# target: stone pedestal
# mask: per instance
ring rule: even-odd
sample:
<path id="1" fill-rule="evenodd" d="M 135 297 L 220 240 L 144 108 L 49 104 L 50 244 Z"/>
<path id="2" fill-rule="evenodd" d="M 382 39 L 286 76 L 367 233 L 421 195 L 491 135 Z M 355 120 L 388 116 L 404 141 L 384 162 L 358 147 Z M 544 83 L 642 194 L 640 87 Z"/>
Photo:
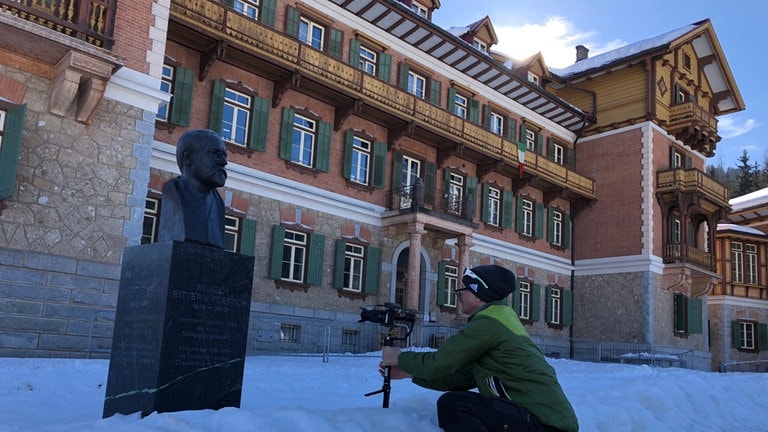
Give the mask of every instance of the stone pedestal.
<path id="1" fill-rule="evenodd" d="M 144 416 L 157 412 L 209 409 L 240 406 L 249 317 L 254 257 L 224 251 L 191 243 L 169 241 L 127 248 L 124 253 L 103 415 L 104 419 L 116 413 L 128 414 L 138 412 Z"/>

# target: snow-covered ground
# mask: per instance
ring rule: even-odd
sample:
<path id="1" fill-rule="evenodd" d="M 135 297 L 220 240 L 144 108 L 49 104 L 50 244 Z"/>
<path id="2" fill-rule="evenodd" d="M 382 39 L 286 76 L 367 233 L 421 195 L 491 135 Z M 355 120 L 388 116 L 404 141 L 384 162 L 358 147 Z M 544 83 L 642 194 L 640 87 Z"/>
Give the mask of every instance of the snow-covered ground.
<path id="1" fill-rule="evenodd" d="M 378 358 L 353 356 L 333 357 L 325 364 L 320 357 L 255 356 L 247 358 L 241 408 L 153 414 L 142 419 L 139 415 L 118 415 L 101 420 L 108 368 L 107 360 L 31 359 L 0 358 L 0 431 L 119 432 L 127 431 L 168 432 L 263 432 L 313 432 L 438 431 L 434 404 L 440 393 L 419 388 L 408 380 L 392 381 L 390 408 L 382 409 L 382 395 L 367 397 L 362 395 L 381 388 L 382 380 L 377 371 Z M 768 374 L 746 373 L 719 374 L 672 368 L 665 369 L 617 364 L 597 364 L 565 360 L 550 360 L 578 416 L 582 431 L 633 432 L 693 431 L 768 432 Z"/>

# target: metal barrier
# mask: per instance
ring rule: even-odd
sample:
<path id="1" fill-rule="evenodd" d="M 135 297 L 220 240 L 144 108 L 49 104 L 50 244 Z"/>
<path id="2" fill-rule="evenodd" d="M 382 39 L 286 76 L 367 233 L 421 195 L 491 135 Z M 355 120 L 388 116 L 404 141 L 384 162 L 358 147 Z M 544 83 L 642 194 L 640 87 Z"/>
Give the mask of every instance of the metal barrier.
<path id="1" fill-rule="evenodd" d="M 757 360 L 753 361 L 741 361 L 729 362 L 721 364 L 718 369 L 719 373 L 738 372 L 753 372 L 768 373 L 768 360 Z"/>

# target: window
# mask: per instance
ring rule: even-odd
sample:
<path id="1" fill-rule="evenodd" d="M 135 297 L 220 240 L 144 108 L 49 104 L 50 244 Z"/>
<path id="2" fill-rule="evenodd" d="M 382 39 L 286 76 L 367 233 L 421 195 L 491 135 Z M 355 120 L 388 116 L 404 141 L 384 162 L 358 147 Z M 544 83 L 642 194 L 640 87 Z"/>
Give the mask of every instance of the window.
<path id="1" fill-rule="evenodd" d="M 760 323 L 752 320 L 739 320 L 732 321 L 732 341 L 733 347 L 741 350 L 754 352 L 768 350 L 768 325 L 764 323 Z"/>
<path id="2" fill-rule="evenodd" d="M 547 235 L 547 241 L 551 244 L 558 247 L 565 248 L 569 247 L 570 243 L 570 219 L 568 214 L 558 208 L 548 208 Z"/>
<path id="3" fill-rule="evenodd" d="M 358 343 L 359 335 L 359 331 L 350 329 L 343 329 L 342 334 L 341 343 L 343 347 L 356 347 Z"/>
<path id="4" fill-rule="evenodd" d="M 701 334 L 703 331 L 703 307 L 701 299 L 690 298 L 681 293 L 676 293 L 674 296 L 674 322 L 675 326 L 674 331 L 680 334 Z"/>
<path id="5" fill-rule="evenodd" d="M 145 208 L 143 222 L 143 227 L 141 240 L 141 244 L 148 244 L 156 242 L 158 233 L 160 201 L 157 199 L 148 197 L 145 201 Z"/>
<path id="6" fill-rule="evenodd" d="M 468 109 L 468 98 L 460 94 L 456 93 L 455 92 L 453 102 L 453 110 L 454 114 L 455 114 L 463 119 L 467 119 Z"/>
<path id="7" fill-rule="evenodd" d="M 300 340 L 300 331 L 301 327 L 296 324 L 291 324 L 281 323 L 280 328 L 280 342 L 298 343 Z"/>
<path id="8" fill-rule="evenodd" d="M 690 70 L 691 70 L 691 56 L 688 54 L 684 53 L 683 56 L 683 65 L 685 69 Z"/>
<path id="9" fill-rule="evenodd" d="M 162 68 L 161 75 L 160 91 L 173 96 L 173 85 L 175 68 L 164 64 Z M 169 102 L 164 102 L 160 104 L 156 117 L 160 121 L 168 121 L 170 100 Z"/>
<path id="10" fill-rule="evenodd" d="M 554 162 L 563 165 L 565 161 L 564 156 L 564 149 L 561 145 L 557 144 L 553 144 L 552 149 L 553 151 L 552 158 Z"/>
<path id="11" fill-rule="evenodd" d="M 682 167 L 682 156 L 683 155 L 678 152 L 673 152 L 673 161 L 672 168 L 677 168 Z"/>
<path id="12" fill-rule="evenodd" d="M 746 349 L 751 350 L 755 349 L 755 326 L 754 322 L 739 321 L 740 331 L 740 337 L 738 341 L 738 347 L 742 349 Z"/>
<path id="13" fill-rule="evenodd" d="M 307 110 L 303 110 L 301 114 L 289 108 L 283 108 L 282 129 L 280 143 L 280 158 L 302 167 L 328 172 L 329 166 L 331 134 L 331 125 L 317 118 Z"/>
<path id="14" fill-rule="evenodd" d="M 417 14 L 418 15 L 424 18 L 428 18 L 428 10 L 425 6 L 421 4 L 416 2 L 412 2 L 411 5 L 411 10 Z"/>
<path id="15" fill-rule="evenodd" d="M 313 156 L 315 149 L 316 122 L 310 119 L 297 115 L 294 118 L 294 125 L 291 152 L 291 161 L 298 164 L 310 167 L 313 167 Z"/>
<path id="16" fill-rule="evenodd" d="M 178 66 L 173 66 L 168 64 L 164 64 L 161 71 L 161 75 L 160 90 L 165 93 L 171 95 L 169 102 L 161 103 L 156 114 L 156 118 L 158 121 L 181 126 L 188 126 L 190 117 L 194 74 L 191 70 Z"/>
<path id="17" fill-rule="evenodd" d="M 355 65 L 364 72 L 377 77 L 384 81 L 389 82 L 391 78 L 391 56 L 383 51 L 382 47 L 374 48 L 372 44 L 366 45 L 358 39 L 350 39 L 349 60 L 350 65 Z"/>
<path id="18" fill-rule="evenodd" d="M 540 80 L 539 76 L 530 71 L 528 71 L 527 76 L 528 81 L 538 86 L 539 84 L 540 86 Z"/>
<path id="19" fill-rule="evenodd" d="M 277 285 L 292 287 L 304 285 L 318 285 L 322 283 L 324 257 L 325 253 L 324 249 L 325 237 L 321 234 L 290 229 L 280 225 L 273 225 L 272 230 L 272 240 L 269 269 L 269 278 L 286 283 Z"/>
<path id="20" fill-rule="evenodd" d="M 556 211 L 552 211 L 552 243 L 556 245 L 561 245 L 563 241 L 563 213 Z"/>
<path id="21" fill-rule="evenodd" d="M 419 179 L 421 163 L 419 160 L 406 156 L 402 156 L 401 169 L 399 175 L 401 190 L 400 194 L 401 198 L 400 209 L 410 208 L 414 205 L 413 200 L 415 197 L 415 186 Z"/>
<path id="22" fill-rule="evenodd" d="M 519 293 L 518 312 L 520 320 L 531 320 L 531 301 L 532 297 L 531 293 L 532 289 L 532 285 L 530 282 L 522 281 L 520 282 Z"/>
<path id="23" fill-rule="evenodd" d="M 363 184 L 368 184 L 369 178 L 369 173 L 371 157 L 371 142 L 362 139 L 356 136 L 354 136 L 352 140 L 352 156 L 350 180 Z"/>
<path id="24" fill-rule="evenodd" d="M 368 73 L 375 76 L 376 75 L 377 59 L 377 53 L 369 49 L 364 46 L 360 45 L 359 52 L 359 68 Z"/>
<path id="25" fill-rule="evenodd" d="M 758 263 L 757 246 L 753 244 L 746 244 L 746 255 L 747 259 L 746 263 L 747 265 L 745 273 L 746 275 L 746 284 L 758 284 Z"/>
<path id="26" fill-rule="evenodd" d="M 740 242 L 731 242 L 731 272 L 732 282 L 743 283 L 744 279 L 743 274 L 743 244 Z"/>
<path id="27" fill-rule="evenodd" d="M 221 135 L 223 140 L 243 146 L 247 143 L 251 107 L 251 97 L 231 89 L 227 88 L 224 94 L 224 104 Z"/>
<path id="28" fill-rule="evenodd" d="M 547 321 L 552 324 L 561 324 L 561 319 L 562 309 L 561 290 L 556 288 L 549 288 L 550 291 L 548 295 L 548 305 L 549 315 Z"/>
<path id="29" fill-rule="evenodd" d="M 672 224 L 671 231 L 671 242 L 678 245 L 681 241 L 681 220 L 677 214 L 673 214 L 671 224 Z"/>
<path id="30" fill-rule="evenodd" d="M 426 96 L 426 78 L 412 71 L 408 71 L 408 78 L 407 91 L 412 94 L 420 98 L 424 99 Z"/>
<path id="31" fill-rule="evenodd" d="M 305 17 L 301 17 L 299 21 L 299 32 L 298 36 L 299 40 L 319 50 L 323 50 L 325 27 Z"/>
<path id="32" fill-rule="evenodd" d="M 532 201 L 526 200 L 522 200 L 522 212 L 523 222 L 522 220 L 523 227 L 522 234 L 531 236 L 533 235 L 534 215 L 533 217 L 534 209 L 534 205 Z"/>
<path id="33" fill-rule="evenodd" d="M 480 40 L 474 38 L 473 43 L 473 47 L 477 49 L 477 50 L 481 52 L 486 53 L 488 52 L 488 47 L 486 43 Z"/>
<path id="34" fill-rule="evenodd" d="M 487 197 L 488 215 L 486 221 L 489 224 L 495 226 L 499 226 L 500 221 L 501 197 L 501 192 L 498 188 L 490 187 L 488 189 Z"/>
<path id="35" fill-rule="evenodd" d="M 338 239 L 336 243 L 336 250 L 333 288 L 353 293 L 376 294 L 378 290 L 378 282 L 380 262 L 380 249 L 359 243 Z"/>
<path id="36" fill-rule="evenodd" d="M 366 186 L 373 188 L 384 188 L 384 174 L 387 152 L 387 148 L 385 143 L 373 141 L 371 137 L 362 138 L 356 131 L 349 129 L 346 134 L 344 159 L 343 176 L 355 185 Z"/>
<path id="37" fill-rule="evenodd" d="M 490 117 L 489 126 L 489 130 L 494 133 L 498 135 L 504 135 L 504 117 L 494 112 L 491 112 Z"/>
<path id="38" fill-rule="evenodd" d="M 458 304 L 456 295 L 456 291 L 459 285 L 459 274 L 458 267 L 456 266 L 443 263 L 444 267 L 443 278 L 444 284 L 444 288 L 437 288 L 444 292 L 444 300 L 441 304 L 455 308 Z"/>
<path id="39" fill-rule="evenodd" d="M 556 286 L 548 286 L 546 292 L 547 301 L 546 306 L 546 322 L 552 326 L 559 327 L 570 326 L 572 322 L 572 292 Z"/>
<path id="40" fill-rule="evenodd" d="M 236 217 L 229 215 L 225 215 L 225 222 L 224 243 L 224 250 L 234 252 L 238 252 L 237 248 L 238 244 L 238 240 L 240 228 L 240 219 Z"/>
<path id="41" fill-rule="evenodd" d="M 458 215 L 462 215 L 462 209 L 464 186 L 464 176 L 463 176 L 450 172 L 448 175 L 448 185 L 446 201 L 446 210 L 451 214 Z"/>
<path id="42" fill-rule="evenodd" d="M 250 18 L 254 19 L 258 19 L 259 5 L 259 0 L 234 0 L 233 6 L 236 11 Z"/>
<path id="43" fill-rule="evenodd" d="M 534 130 L 528 129 L 526 127 L 523 137 L 524 141 L 525 139 L 526 146 L 526 150 L 531 151 L 536 151 L 536 133 Z"/>

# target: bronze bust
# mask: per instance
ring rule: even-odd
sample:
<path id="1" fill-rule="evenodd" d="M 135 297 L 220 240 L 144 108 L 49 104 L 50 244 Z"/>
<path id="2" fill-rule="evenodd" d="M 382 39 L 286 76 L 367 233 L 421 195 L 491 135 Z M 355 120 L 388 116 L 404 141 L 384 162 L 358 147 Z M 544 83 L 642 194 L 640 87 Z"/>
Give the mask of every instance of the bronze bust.
<path id="1" fill-rule="evenodd" d="M 224 230 L 225 210 L 224 203 L 216 188 L 224 186 L 226 179 L 227 152 L 223 141 L 217 132 L 204 129 L 193 129 L 184 133 L 177 144 L 176 156 L 181 175 L 164 183 L 158 236 L 160 241 L 172 240 L 196 243 L 224 249 Z"/>

